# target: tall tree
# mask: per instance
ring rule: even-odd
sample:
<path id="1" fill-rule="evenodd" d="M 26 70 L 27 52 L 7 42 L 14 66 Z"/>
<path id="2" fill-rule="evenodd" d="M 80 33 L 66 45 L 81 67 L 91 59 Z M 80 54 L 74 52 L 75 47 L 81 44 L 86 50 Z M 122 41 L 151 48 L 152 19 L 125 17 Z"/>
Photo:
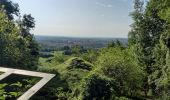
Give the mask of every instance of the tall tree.
<path id="1" fill-rule="evenodd" d="M 134 3 L 134 10 L 130 15 L 134 21 L 134 22 L 131 26 L 132 29 L 131 30 L 128 35 L 129 44 L 132 45 L 133 44 L 137 44 L 138 42 L 139 35 L 140 29 L 140 24 L 143 18 L 143 2 L 142 2 L 139 0 L 135 0 Z"/>
<path id="2" fill-rule="evenodd" d="M 143 9 L 142 2 L 141 0 L 135 0 L 135 7 L 134 5 L 135 10 L 131 15 L 134 21 L 134 25 L 133 23 L 131 32 L 129 32 L 129 45 L 135 47 L 135 49 L 134 50 L 138 59 L 140 66 L 143 67 L 146 73 L 146 78 L 144 82 L 145 84 L 145 93 L 146 95 L 149 90 L 150 89 L 154 90 L 156 89 L 155 80 L 158 78 L 154 76 L 159 74 L 161 66 L 160 67 L 157 63 L 161 61 L 157 61 L 158 59 L 157 53 L 158 53 L 157 49 L 155 48 L 159 48 L 159 40 L 163 31 L 164 31 L 165 26 L 163 25 L 166 25 L 166 22 L 159 17 L 158 12 L 161 10 L 157 7 L 161 1 L 151 0 L 148 2 L 146 7 L 144 11 Z"/>
<path id="3" fill-rule="evenodd" d="M 160 34 L 159 42 L 156 46 L 155 49 L 154 53 L 155 51 L 156 64 L 154 65 L 158 66 L 159 73 L 155 73 L 157 74 L 153 77 L 158 77 L 155 81 L 156 87 L 155 92 L 161 96 L 164 97 L 166 97 L 166 99 L 170 98 L 170 85 L 169 86 L 170 82 L 170 17 L 169 19 L 170 13 L 169 14 L 170 6 L 170 2 L 167 0 L 161 0 L 157 1 L 155 0 L 151 0 L 151 4 L 157 4 L 153 7 L 159 9 L 157 13 L 157 14 L 161 20 L 164 20 L 164 23 L 162 25 L 164 28 L 162 34 Z M 167 97 L 168 95 L 169 97 Z"/>
<path id="4" fill-rule="evenodd" d="M 0 0 L 0 6 L 4 6 L 3 7 L 5 11 L 5 12 L 10 20 L 13 20 L 14 19 L 14 15 L 19 16 L 19 5 L 16 3 L 11 2 L 13 1 L 7 0 Z"/>
<path id="5" fill-rule="evenodd" d="M 149 50 L 150 51 L 148 47 L 150 47 L 150 39 L 148 34 L 146 34 L 146 30 L 144 29 L 147 29 L 145 25 L 147 22 L 146 18 L 145 20 L 144 10 L 143 6 L 144 2 L 140 0 L 134 0 L 134 11 L 129 15 L 131 15 L 133 20 L 134 20 L 134 23 L 130 26 L 132 27 L 131 32 L 130 30 L 128 37 L 129 35 L 129 44 L 130 48 L 133 48 L 133 50 L 135 53 L 136 57 L 138 61 L 138 64 L 142 67 L 143 67 L 144 70 L 146 74 L 145 77 L 143 85 L 144 85 L 143 88 L 144 86 L 143 90 L 145 91 L 145 95 L 147 95 L 147 93 L 149 90 L 148 77 L 147 77 L 149 73 L 149 63 L 150 65 L 149 57 L 148 57 L 150 54 Z"/>
<path id="6" fill-rule="evenodd" d="M 38 50 L 38 45 L 30 31 L 35 27 L 35 23 L 34 19 L 30 14 L 28 15 L 24 15 L 23 17 L 20 15 L 19 8 L 18 4 L 14 3 L 10 0 L 1 0 L 0 3 L 0 10 L 3 16 L 1 16 L 2 18 L 2 22 L 6 21 L 8 22 L 0 25 L 1 29 L 0 33 L 1 33 L 1 46 L 5 47 L 3 48 L 1 48 L 3 54 L 7 51 L 5 48 L 10 48 L 8 47 L 13 46 L 13 50 L 12 48 L 8 49 L 10 52 L 10 54 L 6 53 L 4 57 L 4 55 L 1 54 L 1 59 L 7 59 L 5 60 L 1 60 L 0 66 L 17 67 L 27 69 L 36 69 L 36 67 L 38 63 L 38 58 L 39 52 L 38 54 L 39 48 Z M 11 31 L 14 29 L 12 28 L 17 29 L 17 32 Z M 17 54 L 13 53 L 15 49 L 17 50 Z M 2 41 L 7 41 L 6 44 L 3 42 Z M 3 36 L 7 37 L 9 38 L 3 38 Z M 9 27 L 4 27 L 6 25 Z M 7 31 L 2 31 L 4 30 L 9 30 Z M 12 60 L 9 59 L 14 59 L 14 61 Z M 18 18 L 17 20 L 15 19 Z M 14 56 L 15 54 L 15 58 Z"/>

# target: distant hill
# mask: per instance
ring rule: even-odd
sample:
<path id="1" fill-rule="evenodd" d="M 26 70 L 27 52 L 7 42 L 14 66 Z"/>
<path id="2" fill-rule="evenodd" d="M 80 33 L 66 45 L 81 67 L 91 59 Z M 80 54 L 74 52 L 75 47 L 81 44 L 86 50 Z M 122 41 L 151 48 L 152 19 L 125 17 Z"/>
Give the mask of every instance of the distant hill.
<path id="1" fill-rule="evenodd" d="M 70 46 L 70 47 L 74 45 L 78 45 L 82 46 L 86 48 L 99 48 L 106 47 L 109 42 L 117 40 L 121 41 L 123 44 L 127 44 L 128 39 L 126 38 L 85 38 L 79 37 L 81 38 L 75 37 L 65 37 L 49 36 L 35 36 L 35 37 L 38 42 L 39 43 L 44 47 L 52 48 L 56 48 L 59 49 L 65 46 Z"/>

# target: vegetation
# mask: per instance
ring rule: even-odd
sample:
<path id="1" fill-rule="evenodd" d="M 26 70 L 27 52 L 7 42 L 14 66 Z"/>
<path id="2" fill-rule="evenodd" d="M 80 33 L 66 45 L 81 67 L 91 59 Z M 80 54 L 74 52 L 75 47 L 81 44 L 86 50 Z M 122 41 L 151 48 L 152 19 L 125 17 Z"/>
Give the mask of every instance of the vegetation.
<path id="1" fill-rule="evenodd" d="M 131 26 L 131 30 L 128 35 L 128 44 L 122 42 L 118 40 L 112 40 L 106 45 L 106 41 L 100 40 L 95 40 L 97 41 L 95 46 L 91 45 L 73 44 L 55 47 L 52 42 L 55 42 L 48 38 L 48 42 L 38 38 L 37 40 L 40 44 L 41 48 L 39 48 L 38 44 L 35 40 L 33 35 L 30 34 L 30 30 L 35 27 L 34 18 L 29 15 L 25 15 L 20 18 L 19 6 L 13 3 L 9 0 L 1 0 L 0 5 L 0 66 L 12 67 L 51 73 L 57 74 L 56 76 L 31 99 L 34 100 L 46 100 L 47 98 L 50 100 L 169 100 L 170 98 L 170 33 L 170 4 L 168 0 L 149 0 L 148 2 L 144 2 L 141 0 L 134 0 L 134 11 L 130 15 L 134 21 Z M 6 81 L 1 81 L 0 86 L 0 99 L 15 98 L 22 94 L 28 88 L 27 85 L 29 84 L 33 85 L 37 80 L 29 77 L 25 83 L 25 78 L 18 82 L 11 81 L 7 85 Z M 71 38 L 71 41 L 75 41 L 79 40 L 87 42 L 87 40 L 75 39 Z M 101 47 L 99 43 L 103 42 Z M 67 41 L 67 37 L 65 41 Z M 62 44 L 66 42 L 62 42 Z"/>
<path id="2" fill-rule="evenodd" d="M 21 15 L 19 13 L 19 8 L 17 4 L 15 4 L 8 0 L 4 0 L 0 1 L 0 45 L 0 66 L 12 67 L 17 68 L 25 69 L 34 70 L 37 68 L 38 60 L 38 45 L 33 37 L 34 36 L 30 34 L 30 30 L 35 26 L 34 22 L 34 18 L 29 15 L 24 15 L 23 18 L 20 18 Z M 18 20 L 15 20 L 13 16 L 18 17 Z"/>
<path id="3" fill-rule="evenodd" d="M 13 74 L 11 75 L 6 78 L 2 80 L 1 79 L 0 86 L 0 99 L 3 100 L 12 100 L 16 99 L 20 96 L 31 87 L 40 80 L 40 78 L 36 78 L 28 76 L 24 76 Z"/>

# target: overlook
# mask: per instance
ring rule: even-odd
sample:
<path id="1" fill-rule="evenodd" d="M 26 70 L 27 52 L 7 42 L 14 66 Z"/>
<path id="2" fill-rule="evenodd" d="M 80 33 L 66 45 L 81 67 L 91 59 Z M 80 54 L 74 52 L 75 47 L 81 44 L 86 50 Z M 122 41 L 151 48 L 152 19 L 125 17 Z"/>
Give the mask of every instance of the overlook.
<path id="1" fill-rule="evenodd" d="M 169 0 L 42 0 L 0 0 L 0 100 L 170 100 L 170 33 L 170 4 Z"/>

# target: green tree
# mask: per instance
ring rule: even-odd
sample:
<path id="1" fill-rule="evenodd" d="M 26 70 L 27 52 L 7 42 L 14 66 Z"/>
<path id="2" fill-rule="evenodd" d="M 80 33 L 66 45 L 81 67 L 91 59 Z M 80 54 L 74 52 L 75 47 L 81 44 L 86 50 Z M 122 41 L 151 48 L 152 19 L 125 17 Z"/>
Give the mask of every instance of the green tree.
<path id="1" fill-rule="evenodd" d="M 169 99 L 170 97 L 170 93 L 169 89 L 170 85 L 169 86 L 170 82 L 170 51 L 169 52 L 170 44 L 170 33 L 169 35 L 170 29 L 169 31 L 170 25 L 170 20 L 168 16 L 170 15 L 170 13 L 168 12 L 170 8 L 170 4 L 168 0 L 159 0 L 161 1 L 150 0 L 151 4 L 153 4 L 155 9 L 159 9 L 158 10 L 156 14 L 162 19 L 160 20 L 162 20 L 166 21 L 161 25 L 165 27 L 164 28 L 162 34 L 160 35 L 159 42 L 155 48 L 154 54 L 155 53 L 156 62 L 155 66 L 159 66 L 156 68 L 159 68 L 157 73 L 153 74 L 156 76 L 152 78 L 159 77 L 155 79 L 155 80 L 156 87 L 155 92 L 160 95 L 158 96 L 165 97 L 161 99 Z"/>
<path id="2" fill-rule="evenodd" d="M 107 46 L 108 48 L 117 47 L 124 49 L 125 47 L 123 43 L 117 39 L 118 40 L 110 42 Z"/>
<path id="3" fill-rule="evenodd" d="M 0 65 L 8 66 L 9 65 L 14 65 L 16 66 L 18 61 L 19 61 L 21 55 L 20 53 L 20 49 L 15 47 L 18 42 L 17 41 L 19 40 L 23 42 L 25 41 L 20 37 L 18 33 L 19 33 L 19 29 L 16 27 L 15 27 L 14 23 L 13 23 L 10 21 L 8 19 L 5 14 L 6 13 L 1 12 L 0 15 Z"/>
<path id="4" fill-rule="evenodd" d="M 95 63 L 99 55 L 99 51 L 97 50 L 90 49 L 86 52 L 88 53 L 81 54 L 83 55 L 81 57 L 87 61 L 93 64 Z"/>
<path id="5" fill-rule="evenodd" d="M 141 30 L 140 26 L 143 19 L 143 13 L 144 9 L 143 6 L 143 2 L 142 2 L 139 0 L 134 0 L 134 10 L 131 14 L 130 12 L 130 15 L 134 21 L 134 22 L 131 26 L 132 29 L 131 30 L 128 35 L 128 37 L 129 45 L 133 45 L 138 43 L 139 41 L 139 35 Z"/>
<path id="6" fill-rule="evenodd" d="M 135 58 L 135 56 L 131 49 L 127 49 L 123 50 L 120 48 L 110 48 L 102 51 L 101 54 L 98 59 L 97 64 L 100 67 L 97 67 L 98 70 L 106 76 L 114 80 L 115 80 L 114 87 L 116 88 L 114 88 L 117 93 L 118 96 L 122 96 L 126 95 L 133 96 L 137 95 L 137 91 L 141 90 L 142 86 L 144 73 L 142 69 L 138 64 Z"/>
<path id="7" fill-rule="evenodd" d="M 143 7 L 142 4 L 143 4 L 141 0 L 135 0 L 135 7 L 134 5 L 135 10 L 131 15 L 134 21 L 134 22 L 132 25 L 132 29 L 129 33 L 129 45 L 135 47 L 134 51 L 136 54 L 138 61 L 139 65 L 144 68 L 145 72 L 147 73 L 145 79 L 145 88 L 144 88 L 146 96 L 150 88 L 153 92 L 156 89 L 155 80 L 159 78 L 160 70 L 163 66 L 159 65 L 161 62 L 161 64 L 164 63 L 160 58 L 166 57 L 164 56 L 167 54 L 164 54 L 160 55 L 160 43 L 159 41 L 162 36 L 161 36 L 164 31 L 165 26 L 166 24 L 165 20 L 161 19 L 158 12 L 161 10 L 158 6 L 158 5 L 162 3 L 161 1 L 151 0 L 148 2 L 146 7 L 144 11 Z"/>
<path id="8" fill-rule="evenodd" d="M 115 94 L 115 90 L 114 92 L 113 85 L 114 85 L 112 80 L 104 76 L 99 75 L 101 74 L 96 74 L 97 73 L 93 74 L 90 74 L 82 80 L 81 85 L 80 84 L 79 88 L 76 89 L 74 93 L 75 97 L 77 94 L 77 98 L 75 99 L 82 100 L 110 100 L 114 99 L 116 95 Z"/>
<path id="9" fill-rule="evenodd" d="M 1 30 L 0 31 L 1 37 L 0 35 L 1 41 L 1 56 L 0 54 L 2 61 L 1 59 L 0 64 L 1 66 L 22 68 L 31 70 L 36 69 L 37 65 L 38 65 L 39 47 L 33 36 L 30 32 L 30 30 L 34 28 L 35 24 L 34 18 L 29 15 L 24 15 L 22 19 L 22 17 L 19 12 L 19 8 L 18 4 L 13 3 L 11 0 L 1 0 L 0 3 L 1 22 L 2 23 L 0 26 Z M 17 18 L 18 18 L 18 20 L 14 19 Z"/>
<path id="10" fill-rule="evenodd" d="M 0 2 L 0 6 L 3 7 L 5 12 L 9 19 L 9 20 L 13 20 L 14 18 L 13 14 L 14 15 L 19 16 L 19 5 L 16 3 L 11 2 L 13 1 L 7 0 L 1 0 Z"/>
<path id="11" fill-rule="evenodd" d="M 72 55 L 77 56 L 77 57 L 81 55 L 81 54 L 86 52 L 87 51 L 83 46 L 77 45 L 75 45 L 71 47 L 71 51 Z"/>

